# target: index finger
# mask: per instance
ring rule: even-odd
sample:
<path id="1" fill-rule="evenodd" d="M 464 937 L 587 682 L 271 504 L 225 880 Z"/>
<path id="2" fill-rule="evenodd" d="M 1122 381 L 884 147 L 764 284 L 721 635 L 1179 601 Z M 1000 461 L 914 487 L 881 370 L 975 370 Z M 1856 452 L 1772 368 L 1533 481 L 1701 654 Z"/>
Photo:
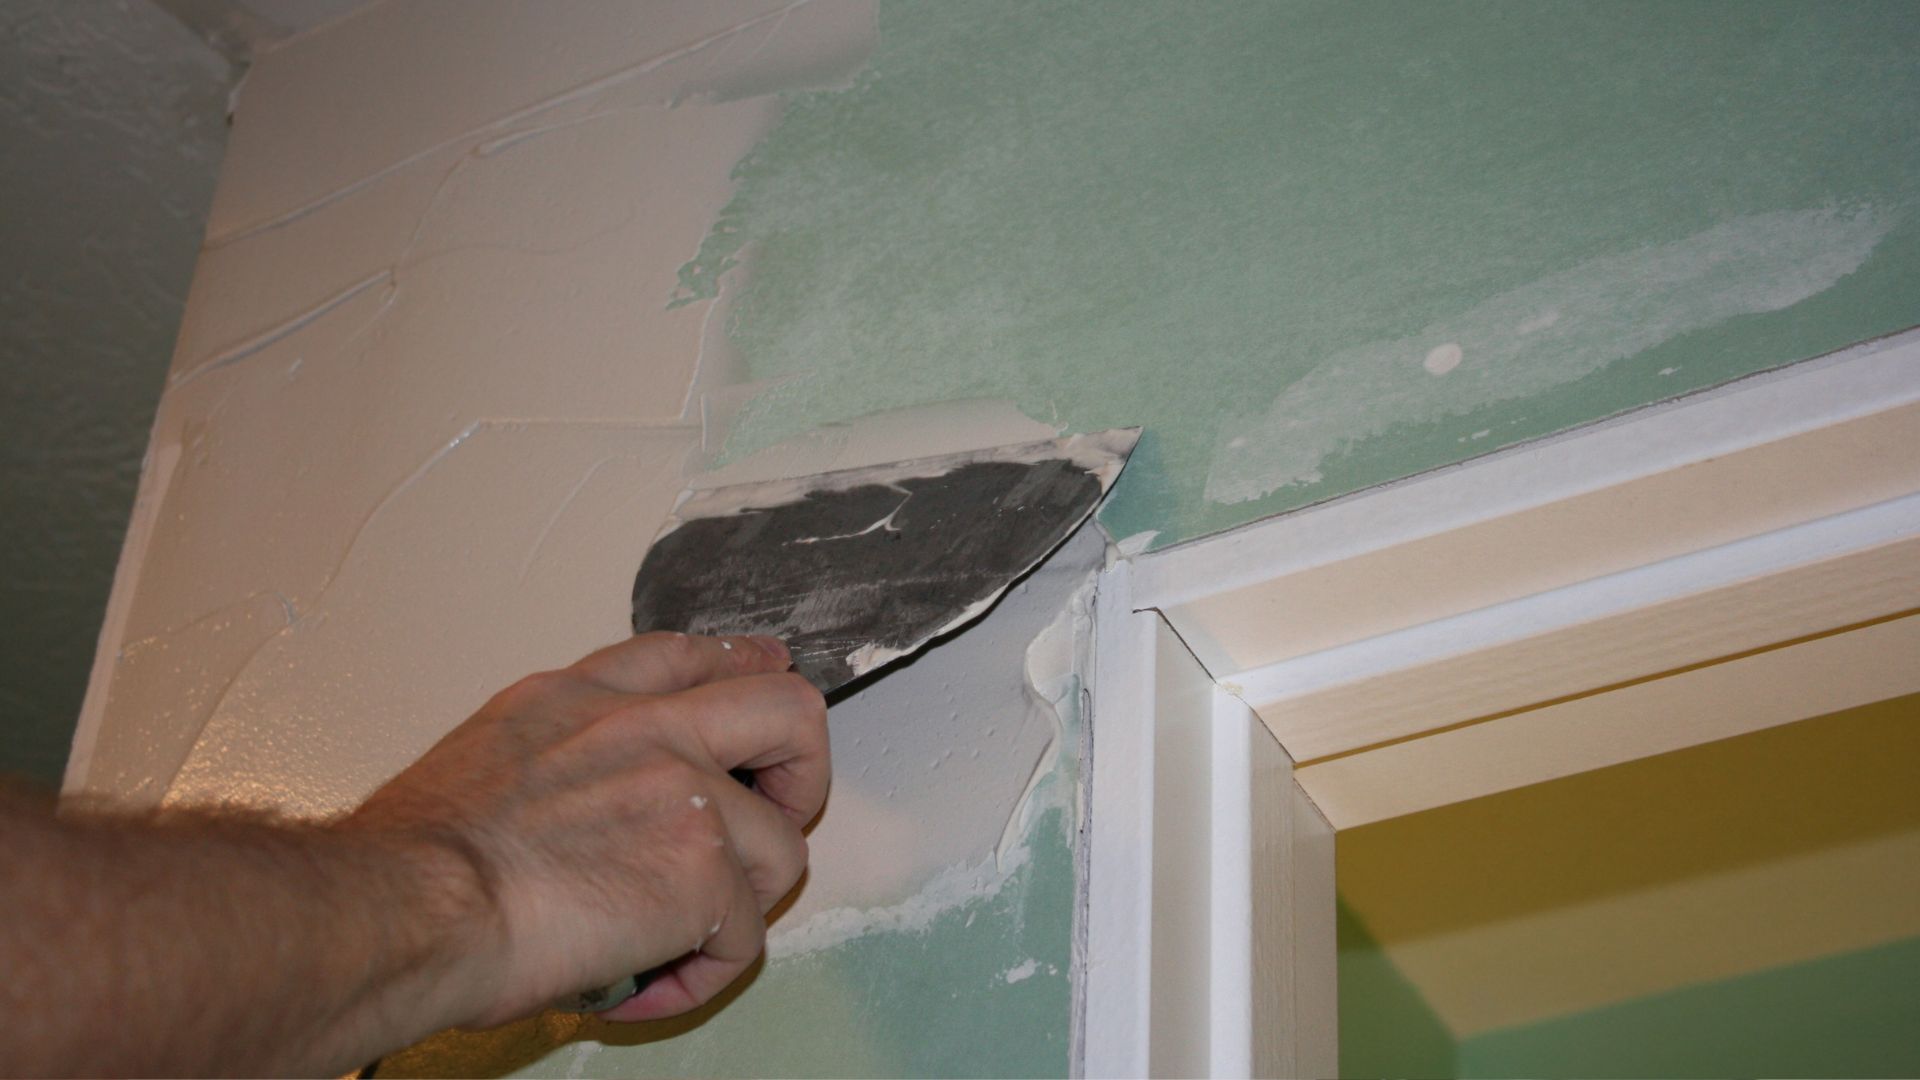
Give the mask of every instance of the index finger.
<path id="1" fill-rule="evenodd" d="M 792 662 L 785 645 L 773 637 L 757 636 L 709 637 L 654 630 L 590 653 L 572 666 L 576 672 L 615 692 L 666 695 L 722 679 L 784 671 Z"/>

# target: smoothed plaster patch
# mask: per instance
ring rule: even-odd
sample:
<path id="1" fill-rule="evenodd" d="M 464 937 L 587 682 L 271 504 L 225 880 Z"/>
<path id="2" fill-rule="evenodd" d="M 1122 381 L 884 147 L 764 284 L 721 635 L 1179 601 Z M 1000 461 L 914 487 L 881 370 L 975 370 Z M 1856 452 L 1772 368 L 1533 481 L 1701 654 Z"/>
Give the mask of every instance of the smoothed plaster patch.
<path id="1" fill-rule="evenodd" d="M 1318 480 L 1321 462 L 1351 446 L 1423 419 L 1465 415 L 1499 402 L 1520 400 L 1578 379 L 1610 363 L 1738 316 L 1781 310 L 1824 292 L 1861 266 L 1898 220 L 1897 215 L 1867 207 L 1772 212 L 1742 216 L 1674 242 L 1597 258 L 1497 296 L 1404 338 L 1369 343 L 1331 355 L 1279 394 L 1263 414 L 1222 426 L 1207 475 L 1204 494 L 1215 503 L 1238 503 Z"/>

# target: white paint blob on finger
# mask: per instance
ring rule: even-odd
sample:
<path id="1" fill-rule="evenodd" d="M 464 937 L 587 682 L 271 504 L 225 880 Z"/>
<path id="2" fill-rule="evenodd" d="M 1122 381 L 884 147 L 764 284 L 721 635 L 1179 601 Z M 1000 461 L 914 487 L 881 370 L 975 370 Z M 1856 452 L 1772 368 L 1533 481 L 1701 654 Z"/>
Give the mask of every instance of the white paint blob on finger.
<path id="1" fill-rule="evenodd" d="M 1457 368 L 1463 358 L 1463 349 L 1458 343 L 1448 343 L 1436 347 L 1429 351 L 1422 362 L 1422 366 L 1432 375 L 1441 376 Z"/>
<path id="2" fill-rule="evenodd" d="M 690 804 L 697 809 L 704 809 L 709 801 L 703 796 L 697 794 L 690 797 Z"/>

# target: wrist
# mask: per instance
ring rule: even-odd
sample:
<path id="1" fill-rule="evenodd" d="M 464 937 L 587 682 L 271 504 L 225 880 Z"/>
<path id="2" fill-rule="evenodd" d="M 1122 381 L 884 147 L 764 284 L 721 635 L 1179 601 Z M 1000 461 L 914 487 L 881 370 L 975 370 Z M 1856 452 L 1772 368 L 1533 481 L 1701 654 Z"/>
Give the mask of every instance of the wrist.
<path id="1" fill-rule="evenodd" d="M 428 1018 L 431 1025 L 413 1038 L 452 1026 L 480 1026 L 494 1019 L 489 1013 L 499 990 L 492 983 L 505 935 L 491 882 L 479 857 L 456 839 L 434 833 L 354 827 L 342 828 L 375 865 L 374 876 L 384 882 L 382 923 L 388 982 L 399 1014 Z"/>

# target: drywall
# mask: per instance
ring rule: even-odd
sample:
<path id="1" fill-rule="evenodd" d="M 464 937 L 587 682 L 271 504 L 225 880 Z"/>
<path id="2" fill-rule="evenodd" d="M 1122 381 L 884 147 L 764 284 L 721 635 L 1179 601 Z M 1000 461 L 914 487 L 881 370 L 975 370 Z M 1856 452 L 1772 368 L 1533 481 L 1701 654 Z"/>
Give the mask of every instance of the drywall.
<path id="1" fill-rule="evenodd" d="M 1725 1047 L 1738 1042 L 1743 999 L 1775 1010 L 1821 997 L 1824 976 L 1796 989 L 1794 971 L 1818 977 L 1832 959 L 1857 954 L 1864 969 L 1892 970 L 1872 957 L 1876 949 L 1910 950 L 1920 924 L 1912 898 L 1920 887 L 1920 804 L 1908 767 L 1920 748 L 1920 696 L 1908 696 L 1342 832 L 1339 838 L 1339 887 L 1353 917 L 1460 1044 L 1462 1069 L 1476 1044 L 1493 1060 L 1522 1061 L 1502 1054 L 1547 1053 L 1555 1030 L 1590 1050 L 1608 1016 L 1653 1017 L 1661 995 L 1688 994 L 1688 1015 L 1722 1018 L 1691 1041 Z M 1628 1059 L 1561 1057 L 1552 1072 L 1612 1074 Z M 1878 1005 L 1867 993 L 1854 999 L 1858 1017 L 1833 1030 L 1871 1030 Z M 1837 1045 L 1816 1073 L 1844 1075 L 1852 1048 Z M 1711 1075 L 1739 1074 L 1755 1060 L 1743 1056 L 1706 1071 Z M 1823 1024 L 1848 1011 L 1847 1002 L 1827 1002 L 1817 1010 Z M 1910 1000 L 1915 990 L 1886 984 L 1891 1000 Z M 1811 1041 L 1792 1060 L 1822 1060 Z M 1680 1071 L 1703 1059 L 1681 1055 L 1667 1068 Z M 1622 1045 L 1636 1044 L 1635 1025 L 1613 1036 Z M 1818 1040 L 1813 1021 L 1791 1029 Z M 1536 1055 L 1522 1073 L 1555 1059 Z M 1633 1061 L 1660 1061 L 1649 1048 Z"/>
<path id="2" fill-rule="evenodd" d="M 1169 6 L 1157 3 L 949 4 L 884 3 L 877 50 L 852 88 L 802 97 L 738 171 L 738 192 L 682 279 L 685 298 L 710 296 L 731 258 L 753 269 L 729 336 L 754 378 L 779 381 L 745 405 L 729 448 L 749 451 L 828 418 L 956 397 L 1010 395 L 1029 415 L 1079 431 L 1140 423 L 1148 434 L 1102 518 L 1117 537 L 1150 532 L 1159 547 L 1920 323 L 1911 283 L 1920 255 L 1920 141 L 1909 104 L 1920 97 L 1920 15 L 1908 4 L 1479 4 L 1467 9 L 1416 3 Z"/>
<path id="3" fill-rule="evenodd" d="M 23 0 L 0 14 L 0 140 L 6 158 L 0 184 L 0 362 L 7 386 L 0 398 L 0 520 L 9 524 L 0 562 L 0 772 L 57 784 L 65 762 L 152 419 L 224 141 L 223 117 L 230 77 L 226 62 L 145 0 L 120 4 Z"/>
<path id="4" fill-rule="evenodd" d="M 733 407 L 753 394 L 717 329 L 727 299 L 673 303 L 678 271 L 729 197 L 728 171 L 777 120 L 784 90 L 844 83 L 872 46 L 873 14 L 863 3 L 794 3 L 549 8 L 457 4 L 463 34 L 444 35 L 453 7 L 380 3 L 263 55 L 240 94 L 233 141 L 160 415 L 69 792 L 139 804 L 235 802 L 320 818 L 353 805 L 508 681 L 625 635 L 634 570 L 683 490 L 1050 438 L 1057 432 L 998 400 L 955 401 L 816 427 L 762 454 L 707 471 Z M 1068 1069 L 1078 733 L 1089 582 L 1106 557 L 1103 534 L 1087 528 L 996 604 L 981 623 L 833 706 L 836 787 L 811 841 L 811 876 L 772 930 L 769 960 L 747 990 L 685 1022 L 632 1028 L 555 1015 L 479 1036 L 449 1035 L 388 1061 L 382 1073 L 1064 1074 Z"/>

